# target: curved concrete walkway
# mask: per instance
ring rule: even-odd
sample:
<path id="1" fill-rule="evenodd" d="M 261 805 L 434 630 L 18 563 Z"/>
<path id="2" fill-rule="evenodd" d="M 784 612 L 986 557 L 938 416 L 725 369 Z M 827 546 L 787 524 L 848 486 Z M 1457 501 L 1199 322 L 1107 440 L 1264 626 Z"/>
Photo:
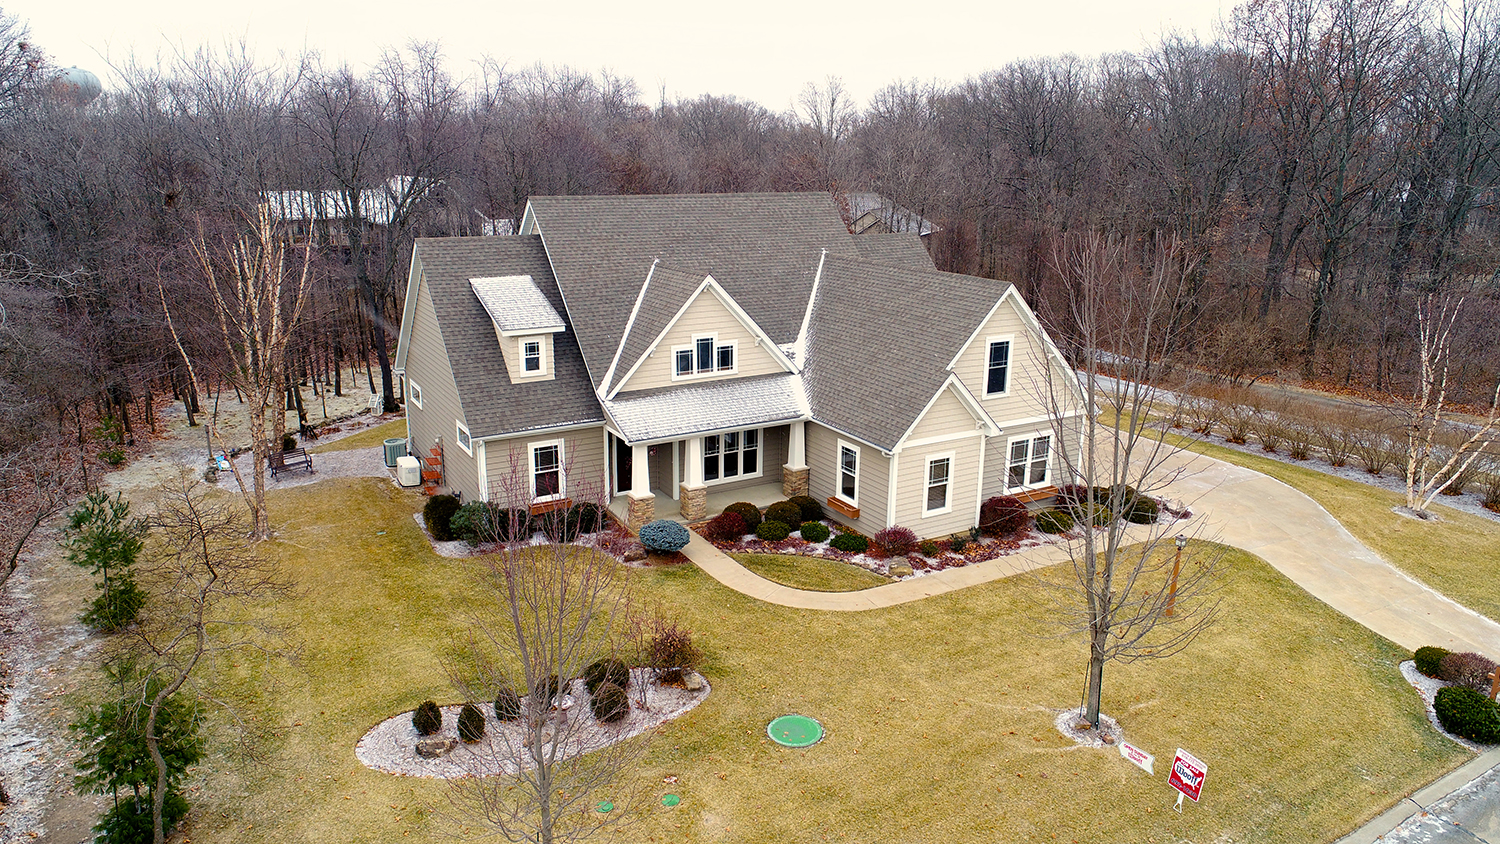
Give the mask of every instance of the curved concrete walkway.
<path id="1" fill-rule="evenodd" d="M 1258 555 L 1321 601 L 1407 649 L 1433 644 L 1453 650 L 1500 653 L 1500 626 L 1405 575 L 1362 544 L 1315 501 L 1294 488 L 1259 473 L 1201 455 L 1184 452 L 1172 459 L 1177 475 L 1164 494 L 1187 503 L 1196 515 L 1183 525 L 1193 537 L 1222 542 Z M 767 602 L 790 607 L 834 611 L 860 611 L 893 606 L 999 579 L 1069 559 L 1065 546 L 1048 546 L 993 560 L 855 592 L 811 592 L 782 586 L 755 575 L 693 532 L 684 553 L 708 574 L 731 589 Z"/>

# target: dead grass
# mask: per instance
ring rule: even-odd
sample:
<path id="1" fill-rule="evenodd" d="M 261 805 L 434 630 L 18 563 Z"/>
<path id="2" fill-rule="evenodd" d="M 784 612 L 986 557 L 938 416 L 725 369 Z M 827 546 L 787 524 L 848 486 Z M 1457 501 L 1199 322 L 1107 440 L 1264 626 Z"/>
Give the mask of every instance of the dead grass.
<path id="1" fill-rule="evenodd" d="M 404 417 L 400 417 L 337 440 L 307 449 L 310 453 L 323 453 L 359 449 L 382 445 L 386 438 L 405 438 L 407 433 L 407 424 Z"/>
<path id="2" fill-rule="evenodd" d="M 841 592 L 858 591 L 890 583 L 889 579 L 859 567 L 839 561 L 804 556 L 769 554 L 747 554 L 735 553 L 729 555 L 750 571 L 766 579 L 782 585 L 810 591 L 829 592 Z"/>
<path id="3" fill-rule="evenodd" d="M 1307 494 L 1325 508 L 1360 541 L 1409 574 L 1470 609 L 1500 622 L 1500 592 L 1494 588 L 1500 577 L 1500 524 L 1435 503 L 1433 510 L 1441 515 L 1442 522 L 1424 522 L 1398 515 L 1391 509 L 1406 502 L 1401 494 L 1322 473 L 1315 470 L 1207 443 L 1196 443 L 1192 450 L 1271 476 Z"/>
<path id="4" fill-rule="evenodd" d="M 635 570 L 639 589 L 680 614 L 706 652 L 712 697 L 658 733 L 639 776 L 658 798 L 669 791 L 683 798 L 675 810 L 655 805 L 643 822 L 604 840 L 741 842 L 831 840 L 903 842 L 1051 841 L 1246 840 L 1297 842 L 1330 841 L 1469 756 L 1433 731 L 1395 667 L 1406 654 L 1321 604 L 1254 557 L 1235 552 L 1222 622 L 1179 659 L 1108 668 L 1104 708 L 1121 722 L 1129 740 L 1158 755 L 1158 777 L 1149 778 L 1110 751 L 1077 749 L 1051 727 L 1055 712 L 1080 702 L 1083 643 L 1051 637 L 1037 580 L 1015 577 L 887 610 L 861 613 L 822 613 L 771 606 L 730 591 L 689 565 Z M 433 556 L 410 516 L 422 499 L 374 480 L 334 480 L 272 494 L 282 547 L 303 591 L 276 611 L 297 626 L 303 653 L 295 663 L 245 660 L 222 669 L 263 702 L 243 715 L 264 733 L 258 766 L 221 753 L 209 762 L 188 833 L 193 841 L 379 842 L 441 839 L 449 827 L 431 814 L 447 807 L 443 784 L 370 772 L 355 759 L 352 746 L 370 726 L 429 697 L 454 702 L 443 666 L 465 624 L 467 562 Z M 1204 801 L 1180 817 L 1170 811 L 1164 771 L 1175 746 L 1187 747 L 1211 766 Z M 806 751 L 783 749 L 766 740 L 765 724 L 786 712 L 810 715 L 826 725 L 827 739 Z"/>

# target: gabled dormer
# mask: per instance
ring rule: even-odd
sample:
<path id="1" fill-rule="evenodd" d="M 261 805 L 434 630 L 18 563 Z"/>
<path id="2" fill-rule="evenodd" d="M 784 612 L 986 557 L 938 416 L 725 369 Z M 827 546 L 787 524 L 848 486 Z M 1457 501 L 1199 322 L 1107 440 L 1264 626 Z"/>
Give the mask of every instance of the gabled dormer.
<path id="1" fill-rule="evenodd" d="M 516 384 L 554 380 L 555 376 L 554 351 L 554 335 L 566 330 L 566 323 L 529 275 L 519 275 L 470 279 L 470 286 L 492 321 L 511 383 Z"/>

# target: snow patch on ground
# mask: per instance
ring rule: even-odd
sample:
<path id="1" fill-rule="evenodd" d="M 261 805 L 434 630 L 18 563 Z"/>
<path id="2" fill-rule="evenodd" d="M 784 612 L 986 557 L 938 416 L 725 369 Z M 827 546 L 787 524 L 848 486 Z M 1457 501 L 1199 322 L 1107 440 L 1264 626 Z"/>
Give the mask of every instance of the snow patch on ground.
<path id="1" fill-rule="evenodd" d="M 1446 732 L 1438 720 L 1434 707 L 1434 703 L 1436 692 L 1450 684 L 1443 681 L 1428 677 L 1415 668 L 1414 661 L 1409 660 L 1400 663 L 1399 668 L 1403 676 L 1423 699 L 1428 720 L 1436 730 L 1467 749 L 1477 752 L 1487 749 L 1489 745 L 1482 745 Z"/>
<path id="2" fill-rule="evenodd" d="M 1093 748 L 1118 747 L 1123 740 L 1123 730 L 1115 719 L 1101 713 L 1099 717 L 1100 725 L 1096 731 L 1089 725 L 1084 715 L 1084 707 L 1080 706 L 1059 713 L 1053 723 L 1059 732 L 1080 746 Z"/>

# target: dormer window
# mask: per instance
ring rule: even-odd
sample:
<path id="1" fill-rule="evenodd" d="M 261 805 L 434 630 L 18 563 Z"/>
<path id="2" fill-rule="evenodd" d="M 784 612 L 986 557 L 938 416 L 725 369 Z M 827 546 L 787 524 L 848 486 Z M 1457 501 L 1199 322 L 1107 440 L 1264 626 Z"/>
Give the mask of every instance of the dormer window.
<path id="1" fill-rule="evenodd" d="M 543 360 L 542 341 L 538 339 L 527 339 L 522 341 L 523 374 L 541 374 L 543 370 Z"/>
<path id="2" fill-rule="evenodd" d="M 715 335 L 694 337 L 692 346 L 679 346 L 673 348 L 673 379 L 704 375 L 734 373 L 736 369 L 736 356 L 737 340 L 720 344 Z"/>

